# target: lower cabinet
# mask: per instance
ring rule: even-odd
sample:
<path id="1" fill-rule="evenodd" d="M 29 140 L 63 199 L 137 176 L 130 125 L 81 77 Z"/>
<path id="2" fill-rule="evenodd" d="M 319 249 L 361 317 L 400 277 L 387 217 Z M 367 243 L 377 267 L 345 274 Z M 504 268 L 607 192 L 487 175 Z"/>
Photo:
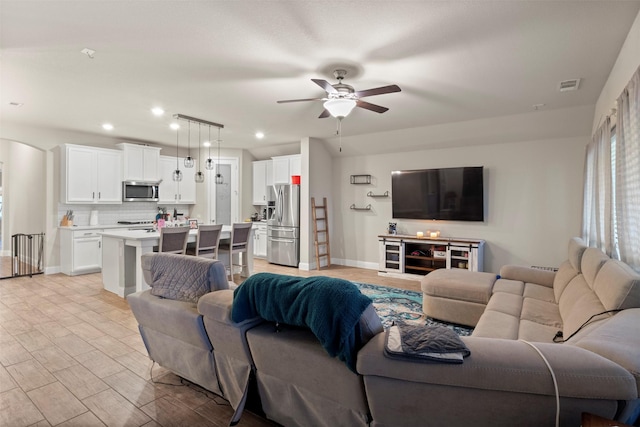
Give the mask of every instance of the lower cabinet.
<path id="1" fill-rule="evenodd" d="M 394 274 L 401 278 L 407 278 L 414 279 L 418 276 L 423 276 L 434 270 L 443 268 L 450 269 L 456 268 L 472 271 L 483 271 L 483 253 L 484 241 L 468 239 L 438 239 L 418 238 L 414 236 L 400 235 L 378 235 L 379 245 L 379 272 Z"/>
<path id="2" fill-rule="evenodd" d="M 254 236 L 253 253 L 254 257 L 265 258 L 267 257 L 267 228 L 266 224 L 254 224 Z"/>
<path id="3" fill-rule="evenodd" d="M 68 275 L 77 275 L 97 272 L 101 271 L 102 261 L 102 241 L 100 233 L 103 229 L 81 230 L 76 230 L 60 229 L 61 254 L 61 272 Z"/>

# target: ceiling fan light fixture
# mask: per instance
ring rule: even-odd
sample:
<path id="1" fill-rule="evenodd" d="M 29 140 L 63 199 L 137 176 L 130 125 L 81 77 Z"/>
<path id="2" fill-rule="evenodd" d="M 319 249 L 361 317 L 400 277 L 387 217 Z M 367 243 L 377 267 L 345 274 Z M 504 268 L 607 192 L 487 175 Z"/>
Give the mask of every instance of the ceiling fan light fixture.
<path id="1" fill-rule="evenodd" d="M 352 99 L 336 98 L 327 100 L 323 105 L 326 110 L 334 117 L 339 118 L 347 117 L 356 105 L 356 101 Z"/>

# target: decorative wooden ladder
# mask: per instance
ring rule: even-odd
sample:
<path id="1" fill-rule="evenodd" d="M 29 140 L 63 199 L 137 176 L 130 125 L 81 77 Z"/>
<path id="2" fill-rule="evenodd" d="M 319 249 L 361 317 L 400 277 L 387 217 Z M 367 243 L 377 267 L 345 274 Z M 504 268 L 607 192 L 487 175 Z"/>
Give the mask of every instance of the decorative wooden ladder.
<path id="1" fill-rule="evenodd" d="M 331 266 L 328 219 L 327 206 L 327 200 L 325 196 L 323 199 L 323 205 L 319 206 L 315 204 L 315 199 L 313 196 L 311 199 L 312 214 L 314 230 L 314 241 L 316 257 L 316 266 L 318 271 L 321 268 L 320 259 L 326 256 L 327 267 Z M 323 235 L 324 239 L 320 240 L 318 235 Z M 324 247 L 324 251 L 321 251 L 321 247 Z M 321 216 L 317 216 L 320 212 Z"/>

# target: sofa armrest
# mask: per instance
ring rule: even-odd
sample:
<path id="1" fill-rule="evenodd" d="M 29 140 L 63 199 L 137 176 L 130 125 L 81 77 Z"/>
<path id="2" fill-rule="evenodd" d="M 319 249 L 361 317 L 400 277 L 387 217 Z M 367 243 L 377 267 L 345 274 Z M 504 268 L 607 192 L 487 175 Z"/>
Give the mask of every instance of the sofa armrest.
<path id="1" fill-rule="evenodd" d="M 220 323 L 228 325 L 233 325 L 237 327 L 242 327 L 254 323 L 258 323 L 263 320 L 258 317 L 252 319 L 248 319 L 240 323 L 233 322 L 231 318 L 231 314 L 233 303 L 234 291 L 230 289 L 225 289 L 203 295 L 198 302 L 197 309 L 199 313 L 205 317 Z"/>
<path id="2" fill-rule="evenodd" d="M 539 354 L 526 343 L 521 341 L 487 338 L 463 337 L 464 342 L 472 353 L 462 364 L 428 363 L 391 359 L 384 356 L 385 333 L 373 338 L 358 354 L 357 370 L 362 375 L 384 377 L 419 383 L 442 385 L 442 393 L 450 393 L 455 400 L 456 387 L 554 396 L 555 392 L 550 372 Z M 592 352 L 569 345 L 542 343 L 533 343 L 549 361 L 557 379 L 560 396 L 565 397 L 617 400 L 633 400 L 638 398 L 635 380 L 632 374 L 617 364 Z"/>
<path id="3" fill-rule="evenodd" d="M 500 271 L 500 276 L 505 279 L 521 281 L 525 283 L 532 283 L 545 286 L 552 288 L 556 273 L 554 272 L 540 269 L 523 266 L 513 265 L 504 265 Z"/>

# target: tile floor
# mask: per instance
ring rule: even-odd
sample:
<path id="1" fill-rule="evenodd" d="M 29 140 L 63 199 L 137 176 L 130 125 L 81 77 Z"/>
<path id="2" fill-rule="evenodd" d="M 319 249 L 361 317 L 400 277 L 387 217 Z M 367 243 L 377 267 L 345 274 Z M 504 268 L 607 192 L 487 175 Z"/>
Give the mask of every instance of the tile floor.
<path id="1" fill-rule="evenodd" d="M 175 375 L 150 361 L 138 331 L 136 322 L 125 300 L 102 289 L 100 273 L 73 277 L 57 274 L 0 280 L 0 427 L 44 426 L 227 426 L 233 411 L 225 400 L 192 384 L 186 383 Z M 419 282 L 378 277 L 375 271 L 337 266 L 320 271 L 304 272 L 291 268 L 273 266 L 257 259 L 254 270 L 306 276 L 319 274 L 342 277 L 350 280 L 419 290 Z M 239 426 L 273 426 L 270 422 L 245 411 Z M 236 275 L 236 284 L 242 280 Z"/>

